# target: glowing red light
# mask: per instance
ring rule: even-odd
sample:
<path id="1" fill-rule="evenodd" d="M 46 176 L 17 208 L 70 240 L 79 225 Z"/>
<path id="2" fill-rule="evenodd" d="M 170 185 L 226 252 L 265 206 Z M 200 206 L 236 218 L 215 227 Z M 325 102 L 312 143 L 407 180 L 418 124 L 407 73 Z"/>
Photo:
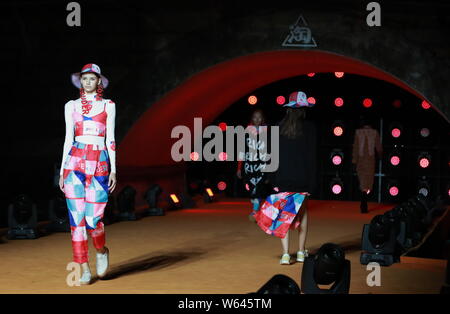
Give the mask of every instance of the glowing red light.
<path id="1" fill-rule="evenodd" d="M 344 72 L 334 72 L 335 76 L 338 78 L 342 78 L 344 76 Z"/>
<path id="2" fill-rule="evenodd" d="M 218 190 L 223 191 L 225 190 L 227 186 L 225 182 L 224 181 L 220 181 L 217 185 Z"/>
<path id="3" fill-rule="evenodd" d="M 334 184 L 332 187 L 332 192 L 337 195 L 341 193 L 342 191 L 342 186 L 339 184 Z"/>
<path id="4" fill-rule="evenodd" d="M 341 156 L 337 155 L 335 155 L 334 157 L 333 155 L 332 161 L 334 165 L 340 165 L 342 163 L 342 159 Z"/>
<path id="5" fill-rule="evenodd" d="M 226 131 L 227 127 L 227 124 L 224 122 L 220 122 L 222 123 L 218 123 L 220 124 L 218 125 L 221 130 L 222 131 Z"/>
<path id="6" fill-rule="evenodd" d="M 369 98 L 367 98 L 363 100 L 363 106 L 367 108 L 371 107 L 372 105 L 372 100 Z"/>
<path id="7" fill-rule="evenodd" d="M 252 95 L 253 96 L 249 96 L 248 101 L 248 102 L 250 105 L 254 105 L 256 104 L 258 100 L 256 96 Z"/>
<path id="8" fill-rule="evenodd" d="M 337 98 L 336 98 L 334 102 L 335 104 L 335 106 L 340 107 L 342 107 L 344 103 L 343 99 L 339 97 Z"/>
<path id="9" fill-rule="evenodd" d="M 390 160 L 390 161 L 393 166 L 395 166 L 399 165 L 400 161 L 400 157 L 398 156 L 392 156 Z"/>
<path id="10" fill-rule="evenodd" d="M 308 97 L 307 101 L 312 104 L 316 104 L 316 99 L 313 97 Z"/>
<path id="11" fill-rule="evenodd" d="M 334 126 L 333 132 L 335 136 L 341 136 L 343 135 L 343 131 L 344 131 L 342 127 L 340 126 L 336 126 L 335 128 Z"/>
<path id="12" fill-rule="evenodd" d="M 399 190 L 398 187 L 394 186 L 393 186 L 389 188 L 389 194 L 392 196 L 397 196 L 399 194 Z"/>
<path id="13" fill-rule="evenodd" d="M 391 135 L 395 138 L 396 138 L 400 137 L 401 133 L 401 130 L 398 128 L 393 128 L 391 131 Z"/>
<path id="14" fill-rule="evenodd" d="M 420 159 L 419 162 L 420 167 L 425 168 L 427 168 L 429 166 L 430 162 L 428 158 L 423 157 L 423 158 Z"/>
<path id="15" fill-rule="evenodd" d="M 246 183 L 245 186 L 246 190 L 249 191 L 250 189 L 248 183 Z"/>
<path id="16" fill-rule="evenodd" d="M 227 154 L 224 152 L 220 152 L 218 156 L 220 161 L 226 161 L 227 159 Z"/>
<path id="17" fill-rule="evenodd" d="M 312 72 L 307 74 L 309 77 L 313 77 L 315 74 L 316 73 Z"/>
<path id="18" fill-rule="evenodd" d="M 448 189 L 448 194 L 450 197 L 450 189 Z"/>
<path id="19" fill-rule="evenodd" d="M 431 106 L 427 101 L 423 100 L 421 104 L 422 108 L 426 110 L 430 109 L 431 107 Z"/>
<path id="20" fill-rule="evenodd" d="M 191 152 L 190 157 L 191 160 L 193 161 L 197 161 L 199 158 L 199 154 L 196 152 Z"/>
<path id="21" fill-rule="evenodd" d="M 278 96 L 276 100 L 277 104 L 281 105 L 285 104 L 285 97 L 283 96 Z"/>

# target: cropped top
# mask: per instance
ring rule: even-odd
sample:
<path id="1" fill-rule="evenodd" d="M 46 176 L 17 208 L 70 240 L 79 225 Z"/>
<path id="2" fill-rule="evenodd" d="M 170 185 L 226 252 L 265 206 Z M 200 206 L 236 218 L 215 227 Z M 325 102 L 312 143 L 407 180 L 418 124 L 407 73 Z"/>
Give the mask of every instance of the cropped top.
<path id="1" fill-rule="evenodd" d="M 65 159 L 68 155 L 75 140 L 85 143 L 94 143 L 103 142 L 108 153 L 111 168 L 111 172 L 116 172 L 116 148 L 114 132 L 115 130 L 115 123 L 116 105 L 111 99 L 103 99 L 100 101 L 96 101 L 96 94 L 86 94 L 86 100 L 93 105 L 93 110 L 104 109 L 99 113 L 92 116 L 86 116 L 75 109 L 77 108 L 82 109 L 81 99 L 71 100 L 66 103 L 64 107 L 64 112 L 66 128 L 66 133 L 63 150 L 63 157 L 61 163 L 60 173 L 62 176 Z"/>
<path id="2" fill-rule="evenodd" d="M 90 117 L 83 115 L 75 110 L 73 112 L 73 117 L 75 132 L 75 136 L 91 135 L 104 137 L 106 133 L 106 124 L 107 118 L 106 105 L 106 101 L 104 101 L 104 108 L 102 112 Z"/>

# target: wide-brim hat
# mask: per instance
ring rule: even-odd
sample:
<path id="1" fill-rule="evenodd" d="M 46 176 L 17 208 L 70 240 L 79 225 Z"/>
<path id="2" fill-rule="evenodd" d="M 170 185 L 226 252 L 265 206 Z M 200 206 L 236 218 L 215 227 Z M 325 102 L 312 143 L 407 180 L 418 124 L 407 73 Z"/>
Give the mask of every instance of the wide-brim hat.
<path id="1" fill-rule="evenodd" d="M 297 91 L 290 94 L 288 103 L 283 105 L 283 107 L 299 108 L 302 107 L 313 107 L 315 103 L 312 103 L 308 102 L 307 97 L 305 93 L 301 91 Z"/>
<path id="2" fill-rule="evenodd" d="M 98 65 L 91 63 L 92 64 L 87 64 L 82 68 L 81 72 L 73 73 L 71 76 L 72 83 L 79 89 L 82 87 L 81 84 L 80 79 L 82 74 L 87 73 L 94 73 L 98 75 L 101 79 L 102 84 L 104 89 L 108 86 L 109 82 L 109 81 L 103 74 L 102 76 L 100 68 Z"/>

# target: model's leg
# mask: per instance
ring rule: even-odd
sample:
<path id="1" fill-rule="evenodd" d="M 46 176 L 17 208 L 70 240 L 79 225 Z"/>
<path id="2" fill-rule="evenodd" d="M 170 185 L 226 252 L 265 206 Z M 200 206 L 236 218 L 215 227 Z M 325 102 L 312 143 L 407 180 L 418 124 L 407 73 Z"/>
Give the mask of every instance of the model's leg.
<path id="1" fill-rule="evenodd" d="M 64 182 L 65 195 L 69 213 L 69 218 L 71 227 L 71 231 L 73 255 L 73 260 L 78 263 L 83 264 L 88 262 L 88 246 L 86 228 L 85 216 L 84 186 L 79 177 L 71 170 L 67 175 Z"/>
<path id="2" fill-rule="evenodd" d="M 109 252 L 105 245 L 105 231 L 102 219 L 104 215 L 104 211 L 108 201 L 108 184 L 109 176 L 107 164 L 107 154 L 105 150 L 99 150 L 92 154 L 92 156 L 96 161 L 96 169 L 93 175 L 90 179 L 90 183 L 86 190 L 86 199 L 87 203 L 86 208 L 86 218 L 88 231 L 92 238 L 94 246 L 97 251 L 96 258 L 96 264 L 97 274 L 100 278 L 104 277 L 107 272 L 109 265 Z"/>
<path id="3" fill-rule="evenodd" d="M 108 198 L 108 192 L 104 190 L 103 185 L 103 181 L 107 181 L 108 177 L 104 178 L 100 177 L 93 177 L 90 186 L 86 190 L 86 213 L 87 229 L 92 238 L 94 246 L 99 253 L 105 253 L 105 232 L 104 225 L 102 219 L 104 215 L 104 211 L 107 204 Z"/>
<path id="4" fill-rule="evenodd" d="M 287 232 L 285 237 L 281 239 L 283 254 L 289 254 L 289 231 Z"/>
<path id="5" fill-rule="evenodd" d="M 301 219 L 299 234 L 299 250 L 301 251 L 305 251 L 305 246 L 308 228 L 308 219 L 307 206 L 305 206 Z"/>

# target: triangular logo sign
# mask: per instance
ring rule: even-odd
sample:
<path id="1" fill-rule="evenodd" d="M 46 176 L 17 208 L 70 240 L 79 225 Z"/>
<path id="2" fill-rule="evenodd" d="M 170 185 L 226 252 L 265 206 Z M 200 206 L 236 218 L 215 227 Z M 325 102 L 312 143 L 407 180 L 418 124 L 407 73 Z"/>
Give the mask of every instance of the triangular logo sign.
<path id="1" fill-rule="evenodd" d="M 311 29 L 307 25 L 307 24 L 302 15 L 300 15 L 296 23 L 289 27 L 290 31 L 289 35 L 287 36 L 282 45 L 282 46 L 287 47 L 299 47 L 306 48 L 317 47 L 316 41 L 314 39 L 312 35 Z"/>

